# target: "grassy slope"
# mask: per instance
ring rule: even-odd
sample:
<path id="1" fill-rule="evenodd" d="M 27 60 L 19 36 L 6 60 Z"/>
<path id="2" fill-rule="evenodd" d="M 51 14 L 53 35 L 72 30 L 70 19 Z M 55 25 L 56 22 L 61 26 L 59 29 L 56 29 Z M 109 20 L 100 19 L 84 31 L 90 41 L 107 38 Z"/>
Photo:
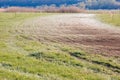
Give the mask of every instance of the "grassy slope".
<path id="1" fill-rule="evenodd" d="M 19 13 L 15 15 L 14 13 L 0 13 L 0 80 L 4 80 L 2 79 L 9 80 L 120 80 L 120 76 L 119 75 L 120 71 L 120 67 L 118 58 L 111 57 L 107 57 L 95 54 L 89 54 L 84 52 L 79 49 L 63 44 L 54 43 L 50 42 L 49 43 L 45 42 L 40 42 L 30 39 L 30 37 L 25 35 L 26 34 L 21 34 L 16 31 L 14 27 L 19 27 L 16 25 L 20 25 L 27 19 L 39 16 L 44 16 L 49 14 L 43 14 L 37 13 L 39 14 L 33 13 Z"/>
<path id="2" fill-rule="evenodd" d="M 109 24 L 116 26 L 120 26 L 120 14 L 114 14 L 113 17 L 109 14 L 101 14 L 97 16 L 99 17 L 98 18 L 102 21 Z"/>

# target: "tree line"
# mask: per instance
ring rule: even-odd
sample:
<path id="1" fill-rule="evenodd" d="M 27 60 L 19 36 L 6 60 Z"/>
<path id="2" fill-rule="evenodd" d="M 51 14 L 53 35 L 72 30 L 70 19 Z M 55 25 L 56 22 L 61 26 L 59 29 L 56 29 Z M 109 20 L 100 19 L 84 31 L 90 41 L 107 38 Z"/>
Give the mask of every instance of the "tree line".
<path id="1" fill-rule="evenodd" d="M 120 2 L 119 2 L 115 0 L 86 0 L 84 3 L 84 4 L 86 7 L 84 8 L 91 9 L 120 9 Z M 119 0 L 119 1 L 120 1 L 120 0 Z"/>
<path id="2" fill-rule="evenodd" d="M 120 0 L 0 0 L 0 7 L 6 7 L 17 6 L 24 7 L 28 7 L 39 8 L 37 7 L 42 8 L 40 7 L 47 8 L 45 7 L 50 8 L 48 7 L 52 8 L 50 7 L 54 8 L 53 7 L 57 9 L 63 7 L 63 6 L 68 8 L 68 7 L 70 8 L 71 6 L 76 7 L 82 9 L 120 9 Z"/>

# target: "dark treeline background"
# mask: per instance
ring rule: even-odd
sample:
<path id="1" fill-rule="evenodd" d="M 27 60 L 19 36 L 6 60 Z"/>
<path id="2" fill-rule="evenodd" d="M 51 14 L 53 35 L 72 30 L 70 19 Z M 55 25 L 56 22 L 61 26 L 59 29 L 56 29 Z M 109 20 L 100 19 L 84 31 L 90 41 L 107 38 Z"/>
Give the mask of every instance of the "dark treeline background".
<path id="1" fill-rule="evenodd" d="M 0 0 L 0 7 L 4 7 L 4 8 L 13 6 L 28 7 L 35 7 L 46 6 L 50 6 L 54 4 L 54 6 L 59 7 L 64 5 L 65 6 L 71 6 L 72 5 L 80 8 L 89 9 L 120 9 L 120 0 Z"/>

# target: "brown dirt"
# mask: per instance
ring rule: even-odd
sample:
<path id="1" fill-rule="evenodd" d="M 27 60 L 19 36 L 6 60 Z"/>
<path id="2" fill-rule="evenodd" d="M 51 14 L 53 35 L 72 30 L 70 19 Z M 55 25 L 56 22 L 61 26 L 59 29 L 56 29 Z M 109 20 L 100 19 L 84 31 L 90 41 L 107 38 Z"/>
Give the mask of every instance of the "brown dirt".
<path id="1" fill-rule="evenodd" d="M 42 17 L 28 21 L 27 21 L 22 25 L 20 26 L 25 26 L 20 29 L 21 30 L 20 32 L 28 34 L 35 39 L 39 40 L 40 41 L 46 41 L 59 42 L 72 45 L 84 49 L 90 53 L 98 53 L 108 55 L 120 56 L 120 28 L 109 26 L 111 25 L 104 24 L 98 21 L 93 17 L 96 15 L 92 14 L 63 14 L 59 15 L 56 15 L 52 16 Z"/>

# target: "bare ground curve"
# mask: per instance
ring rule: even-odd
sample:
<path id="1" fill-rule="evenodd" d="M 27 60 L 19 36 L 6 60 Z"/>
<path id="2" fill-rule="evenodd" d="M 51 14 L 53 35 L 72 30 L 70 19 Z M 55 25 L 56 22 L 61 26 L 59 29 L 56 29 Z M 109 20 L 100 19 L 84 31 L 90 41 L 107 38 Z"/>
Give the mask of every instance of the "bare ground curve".
<path id="1" fill-rule="evenodd" d="M 21 25 L 19 32 L 21 33 L 25 33 L 29 35 L 34 39 L 38 40 L 42 42 L 42 41 L 61 42 L 67 44 L 71 44 L 74 46 L 79 47 L 86 50 L 87 51 L 91 53 L 98 53 L 110 55 L 115 56 L 120 56 L 120 29 L 115 27 L 109 26 L 111 25 L 104 24 L 98 21 L 93 17 L 96 15 L 92 14 L 61 14 L 59 15 L 55 15 L 43 17 L 35 18 L 36 19 L 26 21 L 23 25 Z"/>

